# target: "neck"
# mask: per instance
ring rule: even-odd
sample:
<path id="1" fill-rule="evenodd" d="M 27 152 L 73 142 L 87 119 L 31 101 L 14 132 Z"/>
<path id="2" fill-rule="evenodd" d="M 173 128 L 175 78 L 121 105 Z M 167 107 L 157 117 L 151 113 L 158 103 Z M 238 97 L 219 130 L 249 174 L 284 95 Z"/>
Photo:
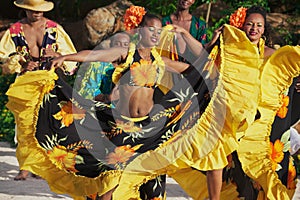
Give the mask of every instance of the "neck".
<path id="1" fill-rule="evenodd" d="M 152 46 L 147 46 L 140 44 L 138 44 L 137 47 L 139 49 L 144 49 L 141 51 L 151 51 Z"/>
<path id="2" fill-rule="evenodd" d="M 149 48 L 138 48 L 139 55 L 140 55 L 142 59 L 147 60 L 151 60 L 151 49 Z"/>
<path id="3" fill-rule="evenodd" d="M 37 26 L 44 25 L 46 20 L 44 17 L 39 20 L 35 21 L 34 21 L 27 18 L 25 18 L 25 23 L 29 25 L 35 27 L 33 26 Z"/>
<path id="4" fill-rule="evenodd" d="M 177 18 L 177 20 L 189 20 L 191 15 L 188 9 L 184 9 L 180 10 L 178 9 L 174 14 Z"/>

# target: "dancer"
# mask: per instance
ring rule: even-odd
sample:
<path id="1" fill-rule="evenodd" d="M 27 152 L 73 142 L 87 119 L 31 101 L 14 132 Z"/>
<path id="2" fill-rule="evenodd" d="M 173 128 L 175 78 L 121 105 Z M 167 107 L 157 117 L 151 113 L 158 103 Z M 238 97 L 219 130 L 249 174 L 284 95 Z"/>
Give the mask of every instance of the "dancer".
<path id="1" fill-rule="evenodd" d="M 163 18 L 162 21 L 163 25 L 174 24 L 184 28 L 185 29 L 196 39 L 201 43 L 203 44 L 203 45 L 207 43 L 206 30 L 206 26 L 205 21 L 202 20 L 194 16 L 190 13 L 190 8 L 195 2 L 195 0 L 178 0 L 176 9 L 175 13 L 172 14 Z"/>
<path id="2" fill-rule="evenodd" d="M 183 70 L 184 79 L 162 98 L 160 104 L 153 104 L 149 98 L 145 107 L 137 103 L 138 116 L 133 118 L 128 109 L 118 111 L 103 103 L 84 99 L 76 93 L 71 94 L 72 89 L 51 70 L 30 72 L 36 75 L 34 80 L 30 80 L 31 93 L 30 98 L 18 91 L 27 80 L 26 75 L 19 77 L 7 93 L 9 100 L 8 106 L 15 114 L 23 139 L 27 138 L 29 142 L 23 143 L 19 147 L 29 149 L 19 160 L 36 162 L 24 162 L 24 166 L 33 170 L 47 180 L 52 190 L 59 193 L 68 193 L 74 198 L 90 194 L 103 195 L 117 199 L 140 199 L 140 185 L 164 174 L 168 174 L 175 178 L 193 199 L 202 199 L 208 196 L 206 192 L 205 175 L 199 171 L 212 171 L 222 169 L 228 164 L 227 157 L 240 146 L 236 133 L 247 129 L 253 122 L 258 106 L 259 97 L 264 100 L 266 96 L 277 102 L 270 104 L 266 100 L 266 110 L 272 108 L 272 114 L 279 109 L 279 90 L 289 84 L 287 80 L 297 75 L 299 67 L 297 63 L 282 64 L 292 55 L 294 60 L 299 58 L 300 50 L 296 48 L 283 48 L 270 57 L 272 62 L 267 62 L 264 68 L 264 73 L 260 76 L 261 59 L 258 55 L 257 47 L 248 39 L 244 32 L 226 24 L 222 32 L 220 50 L 222 57 L 219 74 L 214 89 L 210 91 L 201 75 L 203 65 L 194 67 L 162 58 L 151 48 L 154 59 L 150 69 L 156 69 L 162 63 L 171 66 L 176 64 L 178 71 Z M 125 49 L 114 48 L 96 53 L 85 51 L 75 55 L 69 55 L 54 60 L 53 65 L 58 67 L 65 59 L 84 61 L 88 54 L 92 55 L 86 60 L 93 60 L 102 56 L 107 61 L 115 60 L 123 55 L 126 59 L 124 64 L 116 68 L 114 80 L 128 84 L 148 85 L 148 93 L 153 83 L 160 83 L 156 76 L 161 70 L 148 70 L 150 65 L 147 61 L 134 62 L 134 55 L 137 51 L 143 59 L 146 54 L 146 48 L 139 51 L 134 48 Z M 141 38 L 142 47 L 151 47 L 158 41 L 155 36 L 161 28 L 160 20 L 147 20 L 146 26 L 139 32 L 146 34 L 152 33 L 151 37 Z M 281 69 L 290 69 L 268 79 L 268 72 L 274 72 L 272 66 L 279 53 L 282 59 L 277 61 L 276 65 L 281 65 Z M 267 82 L 279 78 L 282 84 L 279 89 Z M 146 69 L 147 78 L 138 69 Z M 268 195 L 278 192 L 280 190 L 271 190 Z M 131 105 L 136 105 L 135 102 L 125 99 Z M 132 22 L 136 22 L 143 18 L 137 17 Z M 269 90 L 260 88 L 270 86 Z M 281 191 L 284 197 L 286 191 Z M 132 13 L 141 13 L 136 10 Z M 129 74 L 123 72 L 130 70 Z M 116 50 L 120 51 L 117 55 Z"/>
<path id="3" fill-rule="evenodd" d="M 258 48 L 260 57 L 266 60 L 276 51 L 264 44 L 269 40 L 266 18 L 266 12 L 262 7 L 254 6 L 247 9 L 245 8 L 239 8 L 230 18 L 231 24 L 243 30 L 251 42 Z M 272 154 L 285 155 L 281 158 L 275 158 L 271 161 L 274 167 L 274 172 L 277 164 L 281 168 L 276 170 L 282 183 L 289 189 L 293 189 L 292 186 L 295 179 L 295 174 L 290 172 L 295 171 L 295 169 L 289 155 L 288 149 L 279 151 L 278 146 L 284 142 L 288 145 L 288 132 L 285 133 L 289 128 L 291 124 L 287 121 L 290 121 L 290 113 L 283 112 L 288 104 L 284 104 L 278 113 L 272 126 L 272 130 L 269 134 L 270 134 L 271 145 L 275 145 L 272 150 Z M 238 151 L 229 156 L 230 160 L 230 166 L 225 169 L 223 177 L 225 177 L 226 181 L 230 180 L 235 182 L 240 197 L 248 199 L 255 199 L 259 196 L 263 195 L 260 189 L 261 187 L 258 181 L 251 179 L 244 174 L 241 167 L 248 169 L 250 168 L 244 163 L 245 161 L 244 157 L 238 154 L 243 151 L 243 155 L 250 149 L 245 141 L 248 139 L 252 141 L 251 136 L 257 134 L 263 135 L 260 130 L 254 130 L 258 132 L 254 134 L 246 131 L 248 137 L 242 138 Z M 287 96 L 287 90 L 282 96 L 286 98 L 291 97 L 291 91 Z M 261 113 L 258 113 L 256 118 L 259 122 L 260 118 Z M 260 164 L 257 163 L 255 167 L 254 163 L 252 167 L 257 169 Z M 273 185 L 268 185 L 263 188 L 266 190 Z M 244 16 L 241 18 L 235 18 L 235 16 Z M 261 112 L 260 109 L 264 110 L 259 107 L 257 112 Z M 288 110 L 292 110 L 290 104 Z M 242 161 L 241 163 L 238 157 L 241 157 Z M 222 28 L 217 30 L 218 31 L 222 31 Z M 258 144 L 263 141 L 257 141 Z M 239 134 L 243 135 L 246 133 L 241 133 Z M 263 155 L 260 153 L 257 154 Z M 256 150 L 260 152 L 260 150 Z"/>
<path id="4" fill-rule="evenodd" d="M 4 33 L 0 43 L 0 56 L 3 62 L 2 71 L 4 74 L 15 73 L 22 74 L 28 71 L 38 70 L 50 68 L 50 60 L 63 54 L 75 53 L 76 51 L 70 38 L 60 25 L 55 22 L 44 17 L 42 13 L 52 10 L 54 6 L 52 2 L 41 0 L 36 1 L 28 0 L 20 0 L 13 2 L 16 6 L 23 9 L 26 14 L 26 17 L 15 23 Z M 75 63 L 66 62 L 63 69 L 68 73 L 73 73 L 76 68 Z M 20 170 L 19 174 L 13 180 L 25 180 L 29 172 L 25 170 Z"/>
<path id="5" fill-rule="evenodd" d="M 108 198 L 116 187 L 119 179 L 127 163 L 139 154 L 156 148 L 171 135 L 163 129 L 165 120 L 170 120 L 168 129 L 180 119 L 181 115 L 177 112 L 180 107 L 176 106 L 179 99 L 172 95 L 174 104 L 167 101 L 164 103 L 170 108 L 166 110 L 159 106 L 160 112 L 153 108 L 153 89 L 158 85 L 166 66 L 172 67 L 174 71 L 183 71 L 190 66 L 185 63 L 179 63 L 160 56 L 155 46 L 159 41 L 159 37 L 162 30 L 161 20 L 156 16 L 144 12 L 142 8 L 132 7 L 132 9 L 141 9 L 138 13 L 142 13 L 138 33 L 142 36 L 136 45 L 132 43 L 129 48 L 115 47 L 106 50 L 82 51 L 77 54 L 64 56 L 53 60 L 53 66 L 60 66 L 66 59 L 80 61 L 94 61 L 99 60 L 110 62 L 122 57 L 123 63 L 115 69 L 114 81 L 120 80 L 120 103 L 127 103 L 127 108 L 117 105 L 119 109 L 113 109 L 108 105 L 101 102 L 96 102 L 82 98 L 76 93 L 71 94 L 72 89 L 51 70 L 31 73 L 36 79 L 29 80 L 33 88 L 30 100 L 21 94 L 23 100 L 13 105 L 20 104 L 16 108 L 21 108 L 27 100 L 36 102 L 25 105 L 33 105 L 21 110 L 28 112 L 34 112 L 31 117 L 24 119 L 17 113 L 16 120 L 23 137 L 31 137 L 34 144 L 29 146 L 24 142 L 19 147 L 28 148 L 32 151 L 28 151 L 20 159 L 24 161 L 37 158 L 38 159 L 33 165 L 41 167 L 34 167 L 25 162 L 24 167 L 30 168 L 47 180 L 52 190 L 59 192 L 64 191 L 75 197 L 93 194 L 99 195 L 103 198 Z M 138 195 L 145 199 L 156 197 L 161 197 L 165 195 L 163 182 L 155 176 L 146 180 L 146 186 L 151 179 L 155 181 L 151 190 L 142 187 Z M 55 159 L 64 152 L 73 157 L 67 165 L 64 159 L 60 161 Z M 12 88 L 16 88 L 25 81 L 26 73 L 23 77 L 19 77 Z M 25 128 L 28 124 L 27 120 L 33 120 L 36 125 L 35 129 Z M 50 158 L 45 160 L 40 157 L 46 149 Z M 11 97 L 19 94 L 12 89 L 6 93 Z M 159 113 L 155 118 L 151 119 L 150 112 Z M 124 92 L 132 93 L 132 96 L 125 96 Z M 60 181 L 51 181 L 55 177 L 59 177 Z M 101 145 L 91 145 L 95 142 L 100 142 Z M 191 100 L 185 94 L 182 98 Z M 40 78 L 44 84 L 39 84 Z M 57 163 L 61 167 L 54 167 Z M 73 106 L 79 109 L 72 110 Z M 66 181 L 74 186 L 67 185 Z M 141 79 L 141 74 L 146 76 Z M 60 145 L 66 146 L 61 149 Z M 33 152 L 36 157 L 32 158 Z M 175 34 L 170 31 L 171 36 Z M 75 185 L 82 187 L 78 189 Z M 88 185 L 86 181 L 91 181 Z M 35 136 L 39 139 L 34 140 Z M 129 129 L 125 130 L 127 125 Z M 114 197 L 118 199 L 123 197 Z M 121 157 L 117 158 L 120 153 Z"/>

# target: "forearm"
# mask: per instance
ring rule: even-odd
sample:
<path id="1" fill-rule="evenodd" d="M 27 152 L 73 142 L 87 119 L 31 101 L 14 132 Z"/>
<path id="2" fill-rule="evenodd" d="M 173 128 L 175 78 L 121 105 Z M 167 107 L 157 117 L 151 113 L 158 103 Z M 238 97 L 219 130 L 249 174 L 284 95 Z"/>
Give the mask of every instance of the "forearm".
<path id="1" fill-rule="evenodd" d="M 127 50 L 124 48 L 110 48 L 112 49 L 102 50 L 84 50 L 79 52 L 75 54 L 71 54 L 63 56 L 64 57 L 64 61 L 68 61 L 85 62 L 94 62 L 98 61 L 105 62 L 112 62 L 116 60 L 122 56 L 123 54 L 127 53 Z"/>
<path id="2" fill-rule="evenodd" d="M 203 47 L 201 43 L 196 39 L 188 32 L 187 31 L 182 33 L 183 38 L 185 41 L 187 45 L 187 46 L 192 53 L 196 56 L 200 56 L 204 48 Z"/>
<path id="3" fill-rule="evenodd" d="M 164 61 L 166 66 L 168 70 L 169 71 L 177 73 L 180 73 L 186 70 L 189 66 L 189 64 L 183 62 L 175 61 L 165 57 L 162 57 L 163 61 Z"/>

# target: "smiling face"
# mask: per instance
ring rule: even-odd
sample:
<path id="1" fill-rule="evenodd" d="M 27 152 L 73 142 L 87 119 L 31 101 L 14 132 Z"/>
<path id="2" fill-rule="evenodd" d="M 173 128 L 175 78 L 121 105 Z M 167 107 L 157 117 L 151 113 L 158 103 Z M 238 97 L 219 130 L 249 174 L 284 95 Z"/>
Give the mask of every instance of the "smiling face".
<path id="1" fill-rule="evenodd" d="M 246 34 L 249 39 L 252 43 L 257 44 L 264 33 L 265 27 L 265 22 L 264 18 L 261 14 L 255 13 L 251 13 L 245 20 L 245 22 L 242 28 L 242 29 Z"/>
<path id="2" fill-rule="evenodd" d="M 194 4 L 195 0 L 178 0 L 178 8 L 183 10 L 187 10 Z"/>
<path id="3" fill-rule="evenodd" d="M 141 40 L 139 44 L 144 47 L 152 47 L 156 45 L 159 41 L 161 32 L 162 32 L 162 24 L 160 20 L 155 18 L 151 19 L 150 18 L 140 30 L 141 38 Z"/>

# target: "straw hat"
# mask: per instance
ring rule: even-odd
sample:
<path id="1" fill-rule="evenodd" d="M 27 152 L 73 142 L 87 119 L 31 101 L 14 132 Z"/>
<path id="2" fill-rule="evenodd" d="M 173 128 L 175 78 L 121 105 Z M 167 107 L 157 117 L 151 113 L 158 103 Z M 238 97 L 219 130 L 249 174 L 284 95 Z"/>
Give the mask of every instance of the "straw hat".
<path id="1" fill-rule="evenodd" d="M 52 10 L 54 6 L 53 2 L 51 2 L 43 0 L 17 0 L 13 2 L 16 6 L 21 8 L 30 10 L 35 11 L 46 12 Z"/>

